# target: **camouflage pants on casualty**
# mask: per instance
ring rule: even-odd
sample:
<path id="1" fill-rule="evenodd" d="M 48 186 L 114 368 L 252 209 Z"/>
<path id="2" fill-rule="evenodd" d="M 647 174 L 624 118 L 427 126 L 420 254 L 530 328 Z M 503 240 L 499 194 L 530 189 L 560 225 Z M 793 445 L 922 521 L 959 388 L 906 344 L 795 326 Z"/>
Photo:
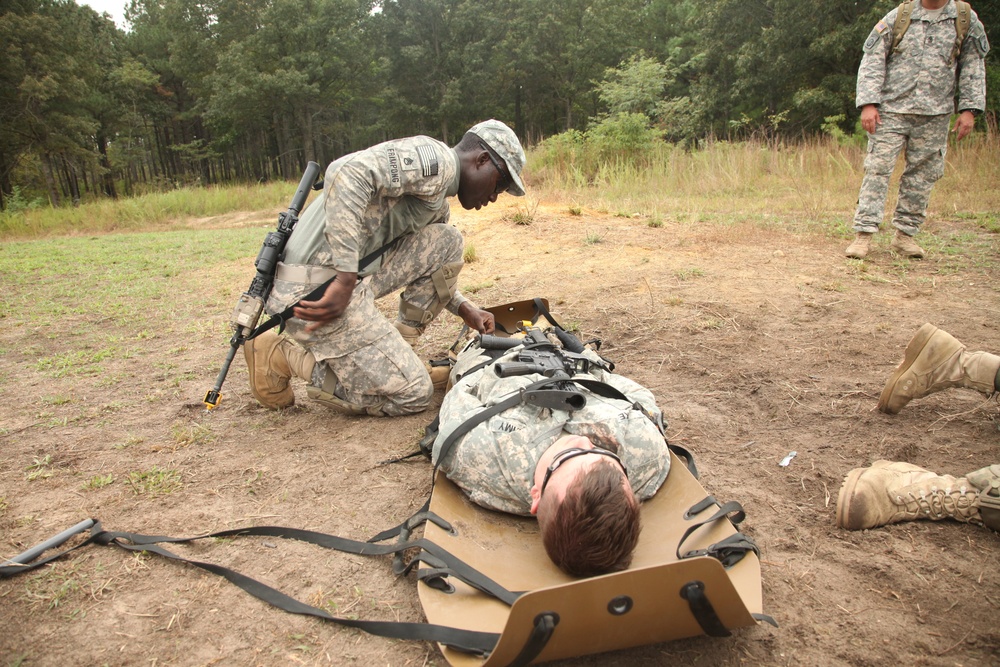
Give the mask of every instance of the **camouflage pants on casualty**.
<path id="1" fill-rule="evenodd" d="M 425 366 L 395 327 L 376 307 L 376 300 L 403 287 L 402 300 L 421 310 L 432 310 L 439 298 L 430 275 L 442 266 L 462 261 L 463 243 L 461 233 L 454 227 L 444 224 L 432 224 L 405 237 L 384 257 L 381 269 L 358 282 L 348 308 L 342 316 L 312 332 L 305 332 L 307 322 L 294 318 L 288 321 L 286 333 L 313 354 L 316 361 L 310 387 L 320 388 L 353 405 L 379 416 L 394 416 L 419 412 L 427 408 L 433 394 L 433 387 Z M 274 290 L 292 303 L 315 287 L 276 280 Z"/>
<path id="2" fill-rule="evenodd" d="M 865 175 L 860 189 L 857 209 L 854 219 L 853 231 L 875 233 L 883 220 L 890 178 L 901 150 L 905 150 L 905 168 L 900 182 L 898 202 L 892 220 L 893 226 L 911 236 L 915 235 L 924 221 L 930 193 L 935 182 L 943 175 L 950 118 L 949 114 L 931 116 L 882 112 L 881 123 L 874 134 L 869 134 L 868 151 L 864 163 Z"/>

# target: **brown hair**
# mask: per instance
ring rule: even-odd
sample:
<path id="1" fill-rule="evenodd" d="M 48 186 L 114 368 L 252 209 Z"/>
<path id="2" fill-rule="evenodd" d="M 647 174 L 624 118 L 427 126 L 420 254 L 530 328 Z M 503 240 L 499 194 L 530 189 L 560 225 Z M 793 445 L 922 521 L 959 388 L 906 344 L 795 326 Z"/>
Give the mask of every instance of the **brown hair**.
<path id="1" fill-rule="evenodd" d="M 543 495 L 539 507 L 538 518 L 544 546 L 552 561 L 568 574 L 581 577 L 593 576 L 626 569 L 630 564 L 640 531 L 639 501 L 627 485 L 619 467 L 611 462 L 601 462 L 576 477 L 567 489 L 561 503 L 553 508 Z"/>

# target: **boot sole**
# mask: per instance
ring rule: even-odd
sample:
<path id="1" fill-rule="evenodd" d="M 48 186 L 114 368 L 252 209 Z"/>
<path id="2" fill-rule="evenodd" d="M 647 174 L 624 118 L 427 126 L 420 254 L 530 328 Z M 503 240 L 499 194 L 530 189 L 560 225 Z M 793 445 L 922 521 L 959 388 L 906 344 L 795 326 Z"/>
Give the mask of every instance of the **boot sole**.
<path id="1" fill-rule="evenodd" d="M 858 481 L 867 468 L 858 468 L 851 471 L 845 479 L 838 494 L 835 523 L 838 528 L 853 530 L 857 529 L 849 526 L 848 521 L 850 516 L 851 502 L 854 496 L 854 490 Z"/>
<path id="2" fill-rule="evenodd" d="M 905 349 L 903 360 L 888 380 L 880 396 L 878 403 L 878 409 L 887 414 L 897 414 L 900 410 L 890 410 L 888 403 L 897 383 L 901 377 L 910 367 L 938 329 L 936 326 L 926 323 L 921 327 Z"/>

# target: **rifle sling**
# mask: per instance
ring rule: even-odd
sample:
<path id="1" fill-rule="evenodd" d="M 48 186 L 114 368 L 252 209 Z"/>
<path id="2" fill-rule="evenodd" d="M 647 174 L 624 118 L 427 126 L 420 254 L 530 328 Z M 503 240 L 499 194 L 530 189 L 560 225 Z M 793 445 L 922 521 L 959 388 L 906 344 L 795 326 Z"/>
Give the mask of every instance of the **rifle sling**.
<path id="1" fill-rule="evenodd" d="M 279 314 L 272 316 L 265 322 L 259 325 L 247 336 L 246 340 L 252 339 L 280 324 L 279 333 L 283 330 L 286 321 L 294 316 L 293 310 L 303 301 L 314 301 L 321 298 L 331 283 L 335 281 L 336 275 L 321 284 Z M 358 270 L 360 271 L 387 252 L 399 241 L 403 238 L 405 234 L 396 238 L 360 259 L 358 263 Z"/>

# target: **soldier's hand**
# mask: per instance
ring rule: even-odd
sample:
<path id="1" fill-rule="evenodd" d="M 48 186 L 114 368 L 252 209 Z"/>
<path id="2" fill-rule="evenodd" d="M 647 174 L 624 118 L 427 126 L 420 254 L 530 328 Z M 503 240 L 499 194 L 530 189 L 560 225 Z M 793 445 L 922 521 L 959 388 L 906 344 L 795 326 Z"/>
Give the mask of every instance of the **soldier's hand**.
<path id="1" fill-rule="evenodd" d="M 459 308 L 459 313 L 466 325 L 482 334 L 492 334 L 495 329 L 495 322 L 493 314 L 487 311 L 476 308 L 471 302 L 465 301 Z"/>
<path id="2" fill-rule="evenodd" d="M 870 134 L 874 134 L 877 128 L 877 126 L 881 124 L 881 120 L 878 106 L 874 104 L 869 104 L 862 107 L 861 118 L 861 124 L 863 129 Z"/>
<path id="3" fill-rule="evenodd" d="M 960 113 L 953 129 L 952 130 L 956 135 L 957 140 L 961 140 L 970 134 L 975 124 L 975 115 L 970 111 L 967 110 Z"/>
<path id="4" fill-rule="evenodd" d="M 312 332 L 343 314 L 349 304 L 354 288 L 357 283 L 357 274 L 338 272 L 337 278 L 326 289 L 323 297 L 315 301 L 302 301 L 293 309 L 294 317 L 314 323 L 306 327 L 306 332 Z"/>

